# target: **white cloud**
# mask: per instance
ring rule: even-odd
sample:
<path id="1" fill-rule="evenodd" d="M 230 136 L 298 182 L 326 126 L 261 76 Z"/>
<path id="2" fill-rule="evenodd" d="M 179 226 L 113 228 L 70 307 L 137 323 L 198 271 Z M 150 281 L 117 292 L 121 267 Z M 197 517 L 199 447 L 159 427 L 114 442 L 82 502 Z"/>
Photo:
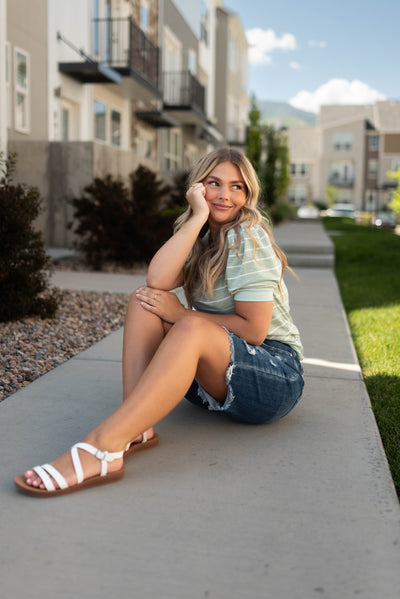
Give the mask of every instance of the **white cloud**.
<path id="1" fill-rule="evenodd" d="M 370 104 L 380 100 L 386 100 L 385 96 L 376 90 L 359 80 L 349 81 L 345 79 L 331 79 L 313 92 L 302 90 L 295 96 L 289 100 L 289 104 L 300 109 L 317 113 L 321 105 L 326 104 Z"/>
<path id="2" fill-rule="evenodd" d="M 290 68 L 294 69 L 295 70 L 301 70 L 303 67 L 298 63 L 293 61 L 289 63 Z"/>
<path id="3" fill-rule="evenodd" d="M 287 33 L 282 34 L 280 37 L 271 29 L 264 30 L 260 28 L 254 28 L 246 31 L 247 39 L 249 43 L 249 61 L 253 64 L 269 64 L 271 61 L 270 53 L 276 50 L 282 50 L 284 51 L 297 49 L 297 44 L 296 39 L 293 34 Z"/>
<path id="4" fill-rule="evenodd" d="M 327 47 L 327 42 L 325 41 L 323 41 L 309 40 L 307 43 L 309 47 L 316 47 L 323 48 Z"/>

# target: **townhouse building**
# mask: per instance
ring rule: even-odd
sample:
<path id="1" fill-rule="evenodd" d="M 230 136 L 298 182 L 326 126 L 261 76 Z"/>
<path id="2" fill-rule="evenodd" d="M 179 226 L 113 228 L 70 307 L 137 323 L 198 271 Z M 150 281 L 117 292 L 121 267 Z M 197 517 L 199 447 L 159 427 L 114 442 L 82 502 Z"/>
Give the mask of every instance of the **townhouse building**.
<path id="1" fill-rule="evenodd" d="M 8 127 L 7 105 L 8 99 L 8 93 L 7 93 L 9 82 L 10 73 L 9 72 L 9 61 L 8 57 L 9 47 L 7 44 L 6 27 L 6 0 L 0 0 L 0 154 L 7 153 Z"/>
<path id="2" fill-rule="evenodd" d="M 222 2 L 218 4 L 216 13 L 217 17 L 217 34 L 219 59 L 216 64 L 215 79 L 216 101 L 215 108 L 216 124 L 231 147 L 240 147 L 244 145 L 250 105 L 247 89 L 248 85 L 248 43 L 239 16 L 223 7 Z"/>
<path id="3" fill-rule="evenodd" d="M 59 0 L 0 0 L 0 51 L 1 59 L 0 81 L 0 135 L 1 147 L 19 154 L 15 179 L 38 186 L 45 201 L 45 210 L 37 224 L 49 245 L 71 247 L 74 235 L 67 226 L 74 216 L 69 201 L 97 176 L 102 177 L 109 173 L 126 179 L 140 163 L 169 179 L 177 170 L 188 169 L 201 154 L 229 140 L 223 120 L 217 118 L 216 95 L 216 62 L 230 50 L 219 41 L 217 33 L 217 12 L 223 4 L 220 0 L 72 0 L 65 2 Z M 241 45 L 241 62 L 247 65 L 247 46 Z M 230 21 L 236 36 L 241 26 L 237 18 Z M 244 103 L 247 73 L 244 67 L 241 72 L 246 81 L 242 83 Z"/>
<path id="4" fill-rule="evenodd" d="M 400 167 L 400 101 L 381 101 L 371 105 L 342 105 L 322 106 L 319 115 L 318 124 L 315 128 L 289 129 L 288 135 L 291 160 L 292 180 L 289 192 L 289 199 L 294 205 L 325 200 L 327 186 L 333 188 L 337 202 L 353 204 L 357 210 L 374 211 L 387 206 L 396 183 L 388 175 L 388 171 L 397 171 Z M 312 160 L 314 176 L 308 182 L 307 192 L 299 190 L 298 169 L 303 170 L 303 176 L 308 172 L 306 165 L 310 158 L 310 152 L 313 156 Z"/>
<path id="5" fill-rule="evenodd" d="M 314 127 L 292 127 L 287 130 L 287 136 L 290 160 L 290 171 L 291 181 L 288 193 L 288 199 L 291 204 L 295 206 L 299 206 L 312 203 L 319 194 L 319 175 L 320 153 L 320 138 L 318 129 Z"/>

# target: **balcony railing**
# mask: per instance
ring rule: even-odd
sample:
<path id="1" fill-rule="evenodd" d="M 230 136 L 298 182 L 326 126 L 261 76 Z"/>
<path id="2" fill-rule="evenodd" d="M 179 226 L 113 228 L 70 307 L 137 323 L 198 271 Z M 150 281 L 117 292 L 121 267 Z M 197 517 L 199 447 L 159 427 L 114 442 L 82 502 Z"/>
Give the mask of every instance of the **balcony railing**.
<path id="1" fill-rule="evenodd" d="M 93 19 L 92 48 L 92 53 L 100 62 L 117 70 L 123 75 L 127 76 L 137 73 L 158 88 L 159 80 L 159 49 L 141 29 L 130 18 L 120 19 L 106 18 L 104 19 Z"/>
<path id="2" fill-rule="evenodd" d="M 194 109 L 204 113 L 205 111 L 205 89 L 190 71 L 169 71 L 163 73 L 164 93 L 164 104 L 166 108 L 173 108 Z"/>
<path id="3" fill-rule="evenodd" d="M 331 174 L 329 177 L 329 183 L 337 187 L 353 187 L 354 185 L 354 177 L 344 176 L 343 176 L 336 174 Z"/>

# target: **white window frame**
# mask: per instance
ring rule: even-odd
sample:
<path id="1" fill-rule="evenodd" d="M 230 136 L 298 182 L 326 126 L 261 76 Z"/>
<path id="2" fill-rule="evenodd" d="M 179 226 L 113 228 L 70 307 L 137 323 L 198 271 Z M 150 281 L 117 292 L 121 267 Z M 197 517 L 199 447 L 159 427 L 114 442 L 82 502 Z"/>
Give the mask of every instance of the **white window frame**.
<path id="1" fill-rule="evenodd" d="M 373 151 L 377 151 L 379 147 L 379 136 L 376 134 L 374 134 L 369 136 L 369 150 Z"/>
<path id="2" fill-rule="evenodd" d="M 288 198 L 290 203 L 294 206 L 301 206 L 307 203 L 307 188 L 303 187 L 291 187 L 290 189 L 289 187 Z"/>
<path id="3" fill-rule="evenodd" d="M 108 108 L 106 103 L 102 100 L 94 98 L 93 103 L 93 138 L 98 142 L 103 143 L 107 143 L 109 137 L 108 132 Z M 101 104 L 105 107 L 105 130 L 104 139 L 100 137 L 97 137 L 96 132 L 97 134 L 96 127 L 96 103 Z"/>
<path id="4" fill-rule="evenodd" d="M 122 123 L 123 117 L 122 112 L 119 108 L 111 107 L 109 112 L 110 132 L 110 144 L 115 147 L 121 147 L 122 145 Z M 113 113 L 115 113 L 119 115 L 119 142 L 115 143 L 113 139 Z"/>
<path id="5" fill-rule="evenodd" d="M 191 48 L 188 51 L 188 69 L 191 74 L 195 76 L 197 75 L 197 55 L 196 51 Z"/>
<path id="6" fill-rule="evenodd" d="M 333 146 L 335 150 L 339 151 L 343 150 L 348 151 L 352 150 L 353 146 L 353 134 L 350 132 L 338 132 L 333 134 Z"/>
<path id="7" fill-rule="evenodd" d="M 166 135 L 164 156 L 165 168 L 168 172 L 173 172 L 177 170 L 181 167 L 181 155 L 182 137 L 181 130 L 177 128 L 172 128 L 167 130 Z M 178 143 L 171 143 L 174 136 L 174 140 Z M 176 154 L 174 150 L 176 144 Z"/>
<path id="8" fill-rule="evenodd" d="M 11 47 L 10 42 L 7 41 L 5 45 L 5 62 L 6 60 L 5 69 L 5 74 L 6 96 L 6 105 L 7 123 L 7 127 L 10 128 L 12 127 L 12 108 L 11 85 L 11 75 L 12 71 L 11 62 Z"/>
<path id="9" fill-rule="evenodd" d="M 371 179 L 376 179 L 378 176 L 378 167 L 379 169 L 378 161 L 375 159 L 372 159 L 368 160 L 368 178 Z M 374 168 L 371 168 L 372 165 L 374 165 Z"/>
<path id="10" fill-rule="evenodd" d="M 15 131 L 26 134 L 30 134 L 30 57 L 29 53 L 18 47 L 14 47 L 14 81 L 15 85 L 14 96 L 14 127 Z M 17 71 L 18 63 L 17 55 L 19 54 L 25 57 L 26 63 L 26 89 L 18 84 L 18 75 Z M 23 96 L 24 98 L 25 126 L 21 126 L 17 121 L 18 116 L 17 103 L 17 99 L 19 94 Z"/>
<path id="11" fill-rule="evenodd" d="M 235 40 L 233 37 L 230 37 L 228 44 L 228 59 L 229 67 L 231 71 L 236 72 L 237 68 L 237 58 L 238 52 Z"/>
<path id="12" fill-rule="evenodd" d="M 391 166 L 391 170 L 397 172 L 395 171 L 400 170 L 400 157 L 394 159 L 392 159 Z"/>
<path id="13" fill-rule="evenodd" d="M 60 139 L 65 142 L 70 141 L 71 135 L 71 110 L 66 105 L 62 104 L 60 107 Z M 63 117 L 64 113 L 67 117 L 66 126 L 66 132 L 64 129 L 64 121 Z M 66 133 L 66 135 L 63 134 Z"/>

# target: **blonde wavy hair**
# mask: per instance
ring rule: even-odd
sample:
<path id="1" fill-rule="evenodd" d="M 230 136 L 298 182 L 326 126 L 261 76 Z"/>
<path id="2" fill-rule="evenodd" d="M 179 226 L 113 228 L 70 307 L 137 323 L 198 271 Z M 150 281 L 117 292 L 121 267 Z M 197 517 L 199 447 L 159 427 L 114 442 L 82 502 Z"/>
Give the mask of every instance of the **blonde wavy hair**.
<path id="1" fill-rule="evenodd" d="M 282 266 L 281 281 L 285 269 L 293 272 L 288 266 L 285 254 L 277 245 L 268 222 L 258 209 L 260 190 L 259 182 L 254 169 L 249 160 L 238 150 L 227 147 L 218 148 L 204 156 L 193 168 L 188 178 L 188 188 L 195 183 L 204 181 L 217 165 L 223 162 L 229 162 L 238 168 L 246 187 L 246 201 L 234 220 L 221 226 L 218 235 L 213 239 L 203 240 L 208 228 L 207 222 L 194 244 L 184 269 L 184 289 L 188 303 L 192 307 L 194 294 L 196 286 L 200 280 L 200 291 L 212 297 L 216 280 L 225 269 L 229 249 L 234 249 L 238 252 L 240 248 L 239 226 L 243 223 L 253 241 L 255 255 L 257 248 L 257 242 L 251 233 L 250 228 L 255 225 L 261 225 L 269 237 L 272 247 Z M 189 220 L 193 213 L 191 206 L 175 221 L 174 232 L 178 230 Z M 230 248 L 227 243 L 227 234 L 230 229 L 234 229 L 236 233 L 236 243 Z"/>

